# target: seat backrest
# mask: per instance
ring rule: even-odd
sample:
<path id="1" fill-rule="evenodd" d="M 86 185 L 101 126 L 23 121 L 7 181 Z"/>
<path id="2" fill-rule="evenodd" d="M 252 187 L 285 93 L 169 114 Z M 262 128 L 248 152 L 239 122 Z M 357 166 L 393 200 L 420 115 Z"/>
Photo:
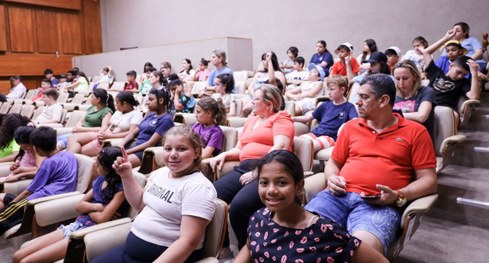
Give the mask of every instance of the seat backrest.
<path id="1" fill-rule="evenodd" d="M 94 83 L 99 82 L 102 78 L 102 76 L 100 75 L 95 75 L 94 77 L 93 75 L 91 82 Z"/>
<path id="2" fill-rule="evenodd" d="M 197 122 L 197 119 L 194 113 L 184 113 L 182 114 L 184 118 L 184 124 L 190 127 Z"/>
<path id="3" fill-rule="evenodd" d="M 142 158 L 140 167 L 139 168 L 139 173 L 145 174 L 149 174 L 153 171 L 163 166 L 164 166 L 162 154 L 164 149 L 160 146 L 156 147 L 149 147 L 144 150 Z"/>
<path id="4" fill-rule="evenodd" d="M 451 108 L 444 106 L 436 106 L 434 112 L 435 118 L 434 123 L 435 121 L 434 130 L 434 142 L 435 149 L 437 156 L 441 156 L 441 150 L 440 148 L 444 139 L 456 134 L 456 122 L 454 112 Z"/>
<path id="5" fill-rule="evenodd" d="M 30 119 L 31 119 L 34 113 L 35 107 L 36 106 L 32 105 L 26 104 L 25 106 L 24 104 L 20 113 L 21 115 L 26 117 Z"/>
<path id="6" fill-rule="evenodd" d="M 110 89 L 112 90 L 116 90 L 121 91 L 119 90 L 124 90 L 125 82 L 120 81 L 117 81 L 113 82 L 113 83 Z"/>
<path id="7" fill-rule="evenodd" d="M 95 162 L 93 158 L 87 157 L 89 156 L 79 154 L 75 154 L 75 158 L 77 159 L 78 172 L 77 185 L 76 190 L 82 193 L 83 193 L 87 190 L 88 190 L 90 182 L 92 181 L 92 172 L 93 166 Z"/>
<path id="8" fill-rule="evenodd" d="M 103 82 L 98 84 L 97 89 L 103 89 L 108 90 L 109 88 L 109 83 Z"/>
<path id="9" fill-rule="evenodd" d="M 84 98 L 85 98 L 84 94 L 80 94 L 78 93 L 76 94 L 75 94 L 71 102 L 71 103 L 75 104 L 79 104 L 83 103 Z"/>
<path id="10" fill-rule="evenodd" d="M 77 111 L 73 111 L 70 116 L 67 120 L 65 127 L 75 127 L 76 125 L 80 119 L 84 118 L 84 117 L 86 113 L 85 111 L 75 110 Z"/>
<path id="11" fill-rule="evenodd" d="M 64 124 L 65 123 L 68 111 L 67 109 L 63 109 L 63 111 L 61 117 L 59 121 L 60 124 Z"/>
<path id="12" fill-rule="evenodd" d="M 232 127 L 224 126 L 220 126 L 221 129 L 224 135 L 224 139 L 221 152 L 227 151 L 235 147 L 238 139 L 238 133 L 236 128 Z"/>
<path id="13" fill-rule="evenodd" d="M 287 101 L 286 100 L 285 105 L 284 111 L 288 112 L 291 116 L 295 116 L 295 102 L 293 101 Z"/>
<path id="14" fill-rule="evenodd" d="M 11 104 L 9 103 L 3 103 L 1 107 L 0 108 L 0 113 L 3 114 L 7 114 L 11 106 Z"/>
<path id="15" fill-rule="evenodd" d="M 348 95 L 348 102 L 349 102 L 355 105 L 357 108 L 356 103 L 359 99 L 358 94 L 358 89 L 360 86 L 360 84 L 358 83 L 354 83 L 350 89 Z"/>
<path id="16" fill-rule="evenodd" d="M 191 93 L 194 94 L 200 94 L 204 89 L 207 85 L 207 81 L 197 81 L 193 84 Z"/>
<path id="17" fill-rule="evenodd" d="M 216 205 L 216 209 L 213 218 L 208 225 L 206 229 L 204 241 L 202 251 L 203 249 L 204 258 L 209 257 L 213 257 L 217 258 L 219 254 L 223 244 L 224 238 L 227 232 L 227 219 L 228 209 L 227 204 L 223 201 L 217 198 Z"/>
<path id="18" fill-rule="evenodd" d="M 246 122 L 248 118 L 244 117 L 240 117 L 235 116 L 227 118 L 230 126 L 233 127 L 237 128 L 239 127 L 243 127 Z"/>
<path id="19" fill-rule="evenodd" d="M 233 73 L 234 81 L 237 82 L 245 82 L 248 78 L 248 71 L 246 70 L 242 70 L 240 71 L 234 71 Z"/>
<path id="20" fill-rule="evenodd" d="M 309 133 L 310 130 L 308 125 L 304 123 L 300 122 L 294 122 L 294 135 L 296 136 L 300 136 L 304 134 Z"/>
<path id="21" fill-rule="evenodd" d="M 293 151 L 295 155 L 299 158 L 303 167 L 304 172 L 308 171 L 312 171 L 314 152 L 312 141 L 308 139 L 299 137 L 294 137 L 293 144 Z"/>
<path id="22" fill-rule="evenodd" d="M 241 116 L 243 108 L 243 103 L 242 99 L 236 99 L 234 104 L 235 106 L 235 115 L 233 116 Z M 231 104 L 230 108 L 232 106 Z"/>
<path id="23" fill-rule="evenodd" d="M 33 115 L 32 118 L 34 120 L 41 114 L 44 108 L 44 106 L 41 106 L 36 109 L 35 110 Z"/>
<path id="24" fill-rule="evenodd" d="M 26 94 L 25 98 L 23 99 L 27 100 L 31 100 L 37 95 L 38 91 L 38 89 L 29 89 Z"/>
<path id="25" fill-rule="evenodd" d="M 13 103 L 13 105 L 8 112 L 9 114 L 14 113 L 20 113 L 22 109 L 22 106 L 24 105 L 15 103 L 14 105 Z"/>
<path id="26" fill-rule="evenodd" d="M 64 92 L 60 92 L 57 100 L 57 103 L 66 103 L 68 99 L 69 95 L 69 93 Z"/>

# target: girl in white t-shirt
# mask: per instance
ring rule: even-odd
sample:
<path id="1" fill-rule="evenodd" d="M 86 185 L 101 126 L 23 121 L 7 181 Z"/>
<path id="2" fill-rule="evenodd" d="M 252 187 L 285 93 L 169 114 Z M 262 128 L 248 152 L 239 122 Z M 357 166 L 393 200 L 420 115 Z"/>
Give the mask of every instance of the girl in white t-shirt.
<path id="1" fill-rule="evenodd" d="M 132 167 L 124 151 L 123 158 L 118 158 L 113 166 L 122 179 L 125 194 L 130 205 L 141 212 L 136 216 L 124 245 L 111 250 L 96 258 L 92 262 L 98 263 L 103 262 L 162 262 L 195 262 L 202 257 L 202 247 L 206 228 L 215 213 L 217 195 L 214 187 L 208 179 L 198 170 L 201 162 L 201 154 L 202 150 L 199 137 L 191 128 L 182 125 L 174 127 L 167 131 L 162 141 L 163 145 L 163 160 L 166 166 L 153 172 L 148 179 L 147 186 L 143 188 L 137 183 L 132 174 Z"/>
<path id="2" fill-rule="evenodd" d="M 142 120 L 142 112 L 134 108 L 139 104 L 132 93 L 127 91 L 122 91 L 117 94 L 115 101 L 116 112 L 111 116 L 109 123 L 109 127 L 107 130 L 99 132 L 92 132 L 76 134 L 70 138 L 70 142 L 74 141 L 80 145 L 79 149 L 82 154 L 89 156 L 96 156 L 98 152 L 102 149 L 103 141 L 107 139 L 119 138 L 123 138 L 130 133 L 135 133 L 138 128 L 138 126 Z"/>

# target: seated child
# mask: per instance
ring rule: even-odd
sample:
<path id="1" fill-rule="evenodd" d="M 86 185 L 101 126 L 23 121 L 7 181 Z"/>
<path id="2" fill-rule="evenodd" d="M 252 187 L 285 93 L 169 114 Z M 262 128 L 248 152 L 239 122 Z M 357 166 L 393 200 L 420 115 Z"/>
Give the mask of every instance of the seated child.
<path id="1" fill-rule="evenodd" d="M 36 101 L 40 100 L 44 98 L 44 95 L 47 90 L 51 88 L 51 81 L 48 79 L 43 79 L 41 83 L 41 87 L 40 87 L 37 89 L 38 91 L 36 95 L 32 98 L 32 101 Z"/>
<path id="2" fill-rule="evenodd" d="M 294 69 L 294 62 L 298 56 L 299 51 L 297 47 L 293 46 L 292 46 L 287 49 L 287 54 L 288 58 L 282 63 L 280 64 L 280 68 L 283 72 L 285 74 L 291 73 Z"/>
<path id="3" fill-rule="evenodd" d="M 15 142 L 14 138 L 14 134 L 15 130 L 19 127 L 28 125 L 30 121 L 27 117 L 21 115 L 16 113 L 13 113 L 5 115 L 0 126 L 0 163 L 8 162 L 12 162 L 17 155 L 21 147 Z"/>
<path id="4" fill-rule="evenodd" d="M 480 85 L 478 77 L 478 64 L 467 56 L 458 56 L 451 64 L 447 73 L 435 65 L 431 55 L 439 46 L 449 40 L 454 36 L 455 32 L 452 29 L 447 32 L 445 36 L 426 49 L 419 47 L 417 48 L 423 53 L 425 65 L 427 65 L 425 71 L 430 81 L 429 85 L 435 89 L 435 104 L 438 106 L 447 106 L 451 108 L 456 112 L 458 103 L 460 97 L 466 96 L 470 99 L 479 99 L 480 93 Z M 466 79 L 465 76 L 470 72 L 471 76 L 471 79 Z"/>
<path id="5" fill-rule="evenodd" d="M 34 121 L 37 125 L 41 124 L 54 123 L 60 123 L 63 111 L 63 106 L 57 102 L 59 94 L 56 89 L 48 89 L 45 93 L 43 100 L 45 105 L 40 115 L 38 115 Z"/>
<path id="6" fill-rule="evenodd" d="M 441 56 L 436 60 L 435 65 L 441 69 L 446 73 L 449 71 L 450 66 L 457 57 L 462 56 L 467 54 L 467 50 L 461 45 L 459 41 L 455 40 L 448 40 L 443 46 L 444 50 L 446 51 L 446 55 L 445 56 Z M 469 75 L 467 75 L 468 79 Z"/>
<path id="7" fill-rule="evenodd" d="M 353 51 L 353 47 L 350 43 L 346 42 L 340 45 L 336 50 L 338 54 L 340 60 L 334 63 L 331 69 L 330 75 L 336 75 L 347 76 L 349 80 L 350 80 L 359 73 L 360 69 L 360 65 L 354 57 L 352 57 L 351 52 Z"/>
<path id="8" fill-rule="evenodd" d="M 286 99 L 290 100 L 295 101 L 295 115 L 302 115 L 309 111 L 314 110 L 315 106 L 316 98 L 323 94 L 323 83 L 322 81 L 325 75 L 323 68 L 312 63 L 308 64 L 309 76 L 309 82 L 303 82 L 300 86 L 285 92 Z"/>
<path id="9" fill-rule="evenodd" d="M 148 98 L 147 106 L 149 111 L 139 125 L 137 132 L 129 133 L 125 136 L 122 143 L 125 147 L 128 158 L 134 168 L 141 164 L 143 152 L 147 147 L 160 146 L 162 137 L 170 128 L 174 126 L 172 114 L 168 112 L 170 100 L 170 94 L 164 89 L 151 89 L 148 94 L 147 98 Z"/>
<path id="10" fill-rule="evenodd" d="M 46 79 L 50 80 L 52 89 L 53 87 L 54 89 L 59 82 L 54 76 L 54 74 L 53 70 L 48 68 L 44 71 L 44 75 Z"/>
<path id="11" fill-rule="evenodd" d="M 152 72 L 156 71 L 156 69 L 149 67 L 150 68 L 145 68 L 146 71 L 141 75 L 145 76 L 145 77 L 141 79 L 144 79 L 140 87 L 139 88 L 139 94 L 140 96 L 144 95 L 148 95 L 147 94 L 152 87 L 153 89 L 153 86 L 150 79 L 151 77 Z"/>
<path id="12" fill-rule="evenodd" d="M 327 218 L 321 217 L 304 209 L 302 205 L 301 198 L 304 192 L 304 177 L 301 162 L 293 153 L 285 150 L 276 150 L 269 153 L 261 160 L 254 172 L 258 178 L 258 196 L 266 207 L 259 210 L 250 217 L 247 234 L 247 242 L 233 262 L 241 263 L 248 262 L 272 262 L 271 258 L 283 262 L 389 262 L 381 254 L 368 244 L 349 234 L 346 229 Z"/>
<path id="13" fill-rule="evenodd" d="M 205 58 L 201 58 L 199 66 L 199 68 L 194 76 L 194 81 L 205 81 L 209 78 L 210 72 L 207 68 L 210 61 L 206 60 Z"/>
<path id="14" fill-rule="evenodd" d="M 56 230 L 41 237 L 38 242 L 34 242 L 27 246 L 24 246 L 16 252 L 13 257 L 13 262 L 52 262 L 65 258 L 67 249 L 69 238 L 73 232 L 97 224 L 109 221 L 120 209 L 125 200 L 122 182 L 120 177 L 112 166 L 117 157 L 122 157 L 122 150 L 118 147 L 106 147 L 98 154 L 95 166 L 98 176 L 92 183 L 92 189 L 88 191 L 76 206 L 77 211 L 81 212 L 74 222 L 68 225 L 62 225 Z"/>
<path id="15" fill-rule="evenodd" d="M 77 183 L 77 174 L 78 170 L 77 161 L 73 153 L 67 151 L 59 152 L 56 147 L 56 131 L 50 127 L 39 127 L 31 133 L 30 139 L 35 151 L 38 155 L 46 158 L 41 164 L 36 175 L 28 188 L 18 195 L 8 194 L 0 194 L 0 234 L 2 234 L 10 228 L 21 222 L 24 211 L 24 208 L 28 201 L 47 196 L 75 191 Z"/>
<path id="16" fill-rule="evenodd" d="M 294 88 L 296 86 L 300 85 L 303 81 L 308 80 L 309 71 L 305 70 L 304 69 L 305 59 L 299 55 L 294 62 L 293 67 L 293 71 L 285 75 L 286 79 L 287 85 L 295 85 L 290 88 Z M 288 91 L 289 87 L 287 87 Z"/>
<path id="17" fill-rule="evenodd" d="M 389 68 L 391 72 L 393 68 L 400 60 L 401 55 L 401 51 L 398 47 L 394 46 L 393 46 L 386 49 L 387 50 L 383 53 L 386 55 L 387 59 L 387 64 L 389 67 Z"/>
<path id="18" fill-rule="evenodd" d="M 173 106 L 176 112 L 193 113 L 195 105 L 195 100 L 190 90 L 188 88 L 185 92 L 183 83 L 176 74 L 170 76 L 169 90 L 171 89 Z"/>
<path id="19" fill-rule="evenodd" d="M 56 86 L 57 90 L 60 92 L 68 92 L 67 87 L 71 84 L 67 82 L 67 75 L 65 74 L 61 74 L 60 77 L 59 82 Z"/>
<path id="20" fill-rule="evenodd" d="M 424 63 L 423 54 L 418 50 L 417 52 L 416 49 L 418 47 L 428 48 L 428 43 L 426 39 L 422 36 L 417 36 L 419 37 L 414 38 L 412 42 L 412 45 L 413 49 L 407 51 L 403 57 L 402 56 L 402 60 L 409 60 L 413 62 L 415 64 L 419 71 L 423 73 L 425 67 Z"/>
<path id="21" fill-rule="evenodd" d="M 98 82 L 94 85 L 94 89 L 99 87 L 100 84 L 107 84 L 106 88 L 113 82 L 114 78 L 111 67 L 105 67 L 100 71 L 100 75 L 101 77 Z"/>
<path id="22" fill-rule="evenodd" d="M 328 77 L 327 82 L 327 90 L 330 100 L 322 103 L 317 108 L 312 114 L 310 112 L 304 116 L 292 117 L 292 120 L 306 123 L 310 121 L 314 118 L 319 121 L 319 125 L 309 133 L 300 136 L 300 137 L 312 140 L 315 153 L 322 149 L 325 149 L 334 146 L 337 137 L 338 131 L 342 124 L 358 116 L 355 106 L 346 100 L 344 94 L 347 88 L 347 83 L 346 79 L 338 75 Z"/>
<path id="23" fill-rule="evenodd" d="M 227 113 L 227 117 L 237 115 L 236 110 L 237 107 L 236 100 L 240 99 L 243 94 L 238 94 L 232 93 L 234 89 L 235 85 L 233 74 L 229 73 L 224 73 L 216 76 L 215 83 L 215 88 L 216 92 L 210 96 L 216 100 L 220 100 L 223 103 Z"/>
<path id="24" fill-rule="evenodd" d="M 124 86 L 124 91 L 138 92 L 139 90 L 139 85 L 136 81 L 137 73 L 133 70 L 130 71 L 126 73 L 127 81 Z"/>
<path id="25" fill-rule="evenodd" d="M 10 182 L 14 182 L 23 179 L 32 179 L 35 175 L 43 159 L 34 153 L 32 144 L 30 142 L 30 136 L 35 127 L 31 126 L 21 126 L 15 130 L 14 137 L 16 143 L 20 146 L 20 150 L 15 158 L 13 164 L 6 163 L 1 165 L 2 167 L 0 177 L 0 183 Z M 10 169 L 3 169 L 8 167 Z"/>
<path id="26" fill-rule="evenodd" d="M 224 135 L 219 125 L 227 125 L 226 115 L 226 111 L 223 104 L 210 97 L 204 97 L 198 101 L 195 110 L 195 114 L 197 122 L 192 125 L 192 129 L 198 134 L 202 142 L 202 159 L 204 159 L 216 156 L 221 152 L 224 139 Z"/>

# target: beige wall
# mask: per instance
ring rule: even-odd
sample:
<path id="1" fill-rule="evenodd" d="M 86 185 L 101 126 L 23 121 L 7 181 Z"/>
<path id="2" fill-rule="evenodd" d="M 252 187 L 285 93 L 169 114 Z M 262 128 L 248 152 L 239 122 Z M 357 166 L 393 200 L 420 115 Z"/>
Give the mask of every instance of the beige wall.
<path id="1" fill-rule="evenodd" d="M 183 58 L 190 58 L 194 67 L 198 67 L 200 59 L 203 57 L 209 58 L 212 50 L 219 49 L 224 50 L 229 57 L 227 61 L 237 69 L 251 69 L 253 64 L 252 57 L 252 42 L 250 39 L 226 37 L 224 38 L 218 38 L 175 43 L 120 51 L 113 51 L 90 55 L 78 56 L 73 59 L 74 65 L 82 69 L 87 76 L 93 76 L 98 75 L 100 70 L 104 67 L 109 66 L 113 69 L 116 81 L 126 81 L 125 74 L 130 70 L 135 70 L 139 73 L 142 73 L 144 63 L 151 62 L 155 68 L 159 68 L 160 63 L 164 61 L 169 61 L 172 65 L 174 72 L 180 72 Z M 214 69 L 209 64 L 209 70 Z"/>
<path id="2" fill-rule="evenodd" d="M 355 54 L 360 54 L 364 39 L 373 38 L 377 41 L 379 49 L 383 50 L 392 45 L 398 45 L 404 53 L 410 46 L 412 39 L 418 35 L 424 35 L 431 44 L 440 37 L 456 22 L 465 21 L 472 26 L 471 34 L 480 39 L 481 33 L 489 31 L 488 14 L 489 0 L 464 1 L 458 0 L 350 0 L 306 0 L 302 1 L 290 0 L 214 0 L 210 1 L 194 0 L 171 1 L 167 0 L 102 0 L 103 41 L 105 51 L 119 50 L 120 47 L 147 47 L 179 42 L 224 37 L 228 36 L 250 38 L 253 42 L 253 67 L 257 67 L 261 53 L 269 49 L 275 50 L 281 60 L 286 59 L 285 50 L 292 45 L 298 46 L 301 55 L 308 60 L 314 51 L 315 42 L 320 39 L 326 40 L 329 49 L 333 50 L 342 42 L 351 42 L 355 49 Z M 209 58 L 211 49 L 200 50 L 200 55 Z M 138 64 L 137 69 L 143 66 Z"/>

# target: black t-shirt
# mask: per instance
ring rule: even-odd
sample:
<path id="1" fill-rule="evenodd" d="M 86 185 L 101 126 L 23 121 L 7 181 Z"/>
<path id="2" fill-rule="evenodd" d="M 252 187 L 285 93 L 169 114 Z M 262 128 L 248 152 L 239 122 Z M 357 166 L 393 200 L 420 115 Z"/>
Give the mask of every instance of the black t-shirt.
<path id="1" fill-rule="evenodd" d="M 463 96 L 470 91 L 471 85 L 471 81 L 465 78 L 460 80 L 454 81 L 449 77 L 439 68 L 431 61 L 425 71 L 428 75 L 430 81 L 430 85 L 435 91 L 435 99 L 436 105 L 443 106 L 447 106 L 457 111 L 457 106 L 459 98 Z"/>

